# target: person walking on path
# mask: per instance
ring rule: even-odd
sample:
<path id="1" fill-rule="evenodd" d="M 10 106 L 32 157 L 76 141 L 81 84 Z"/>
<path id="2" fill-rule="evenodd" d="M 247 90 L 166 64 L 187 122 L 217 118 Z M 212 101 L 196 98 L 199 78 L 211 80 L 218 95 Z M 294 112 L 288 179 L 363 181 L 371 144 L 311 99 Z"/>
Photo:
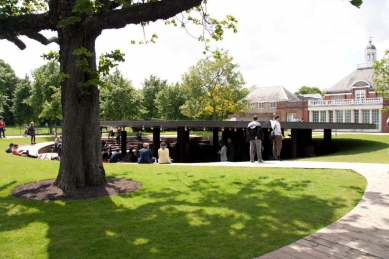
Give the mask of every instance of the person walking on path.
<path id="1" fill-rule="evenodd" d="M 2 118 L 1 120 L 0 118 L 0 139 L 1 137 L 1 132 L 3 134 L 3 138 L 7 138 L 5 136 L 5 123 Z"/>
<path id="2" fill-rule="evenodd" d="M 255 153 L 257 153 L 257 160 L 259 163 L 263 162 L 261 150 L 262 144 L 262 142 L 264 138 L 264 134 L 260 124 L 257 120 L 257 116 L 255 114 L 253 117 L 253 121 L 248 124 L 246 135 L 246 141 L 249 141 L 250 145 L 250 162 L 254 162 L 255 157 Z"/>
<path id="3" fill-rule="evenodd" d="M 36 144 L 35 133 L 35 131 L 34 122 L 31 122 L 29 128 L 28 127 L 28 132 L 31 137 L 31 144 Z"/>
<path id="4" fill-rule="evenodd" d="M 274 131 L 275 135 L 273 142 L 273 151 L 272 149 L 274 159 L 282 161 L 280 156 L 282 147 L 282 141 L 284 138 L 283 134 L 281 130 L 280 120 L 280 116 L 278 115 L 277 115 L 273 118 L 275 119 L 269 122 L 271 122 L 271 126 Z"/>

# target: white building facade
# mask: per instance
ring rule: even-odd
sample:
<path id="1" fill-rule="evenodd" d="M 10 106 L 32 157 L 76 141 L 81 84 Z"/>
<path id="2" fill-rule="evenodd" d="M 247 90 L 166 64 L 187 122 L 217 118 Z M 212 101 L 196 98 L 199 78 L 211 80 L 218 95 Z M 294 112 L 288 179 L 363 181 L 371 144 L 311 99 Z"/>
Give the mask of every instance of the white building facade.
<path id="1" fill-rule="evenodd" d="M 376 47 L 372 45 L 370 40 L 365 50 L 365 63 L 357 65 L 357 69 L 336 84 L 327 91 L 324 100 L 312 100 L 308 101 L 309 122 L 316 122 L 343 123 L 367 123 L 376 125 L 375 130 L 362 130 L 372 132 L 387 132 L 386 125 L 387 114 L 383 114 L 381 111 L 385 104 L 385 100 L 375 92 L 376 85 L 374 81 L 375 76 L 373 66 L 376 55 Z"/>

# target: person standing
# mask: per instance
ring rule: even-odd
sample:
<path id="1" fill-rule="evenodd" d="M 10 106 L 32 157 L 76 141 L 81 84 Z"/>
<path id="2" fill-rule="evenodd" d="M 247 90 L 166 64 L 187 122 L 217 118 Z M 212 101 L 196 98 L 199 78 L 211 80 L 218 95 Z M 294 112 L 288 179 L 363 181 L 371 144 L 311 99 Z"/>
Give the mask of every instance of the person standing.
<path id="1" fill-rule="evenodd" d="M 280 116 L 278 115 L 277 114 L 271 122 L 272 129 L 274 130 L 275 136 L 273 142 L 273 151 L 272 149 L 274 159 L 282 161 L 280 156 L 282 147 L 282 142 L 284 138 L 283 134 L 281 130 L 280 120 Z"/>
<path id="2" fill-rule="evenodd" d="M 7 138 L 5 136 L 5 123 L 2 118 L 1 120 L 0 118 L 0 139 L 1 137 L 1 132 L 3 134 L 3 138 Z"/>
<path id="3" fill-rule="evenodd" d="M 116 143 L 120 145 L 121 143 L 121 127 L 117 127 L 117 130 Z"/>
<path id="4" fill-rule="evenodd" d="M 35 131 L 34 122 L 31 122 L 29 127 L 28 130 L 29 134 L 31 137 L 31 144 L 36 144 L 35 133 Z"/>
<path id="5" fill-rule="evenodd" d="M 232 142 L 231 138 L 228 138 L 227 141 L 227 157 L 228 161 L 233 162 L 235 161 L 235 151 L 234 144 Z"/>
<path id="6" fill-rule="evenodd" d="M 257 159 L 259 163 L 263 162 L 261 150 L 262 146 L 262 142 L 264 138 L 263 129 L 262 131 L 261 124 L 257 121 L 257 117 L 255 114 L 253 117 L 253 121 L 248 124 L 246 135 L 246 141 L 249 141 L 250 145 L 250 162 L 254 162 L 255 157 L 255 153 L 257 153 Z"/>
<path id="7" fill-rule="evenodd" d="M 228 161 L 227 158 L 227 147 L 225 145 L 223 140 L 221 140 L 220 139 L 219 144 L 221 148 L 219 152 L 220 158 L 220 160 L 221 162 Z"/>

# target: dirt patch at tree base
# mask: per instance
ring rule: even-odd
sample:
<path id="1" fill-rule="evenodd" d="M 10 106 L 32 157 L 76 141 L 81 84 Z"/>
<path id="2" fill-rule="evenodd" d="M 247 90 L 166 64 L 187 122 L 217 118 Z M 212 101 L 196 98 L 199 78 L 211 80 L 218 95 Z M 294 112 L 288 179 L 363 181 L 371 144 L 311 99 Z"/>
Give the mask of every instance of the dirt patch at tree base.
<path id="1" fill-rule="evenodd" d="M 35 182 L 25 184 L 17 187 L 12 191 L 12 195 L 18 198 L 28 199 L 33 200 L 66 200 L 87 199 L 122 194 L 134 191 L 140 189 L 142 185 L 141 183 L 125 179 L 111 178 L 107 178 L 107 184 L 103 186 L 86 186 L 81 188 L 74 191 L 64 193 L 61 189 L 53 185 L 55 180 L 46 180 Z"/>

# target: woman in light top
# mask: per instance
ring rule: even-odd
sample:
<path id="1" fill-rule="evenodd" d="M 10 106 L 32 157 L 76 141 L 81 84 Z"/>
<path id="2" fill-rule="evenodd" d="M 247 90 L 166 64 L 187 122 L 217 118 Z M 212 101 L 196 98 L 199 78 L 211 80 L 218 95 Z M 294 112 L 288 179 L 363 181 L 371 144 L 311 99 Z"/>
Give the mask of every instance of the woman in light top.
<path id="1" fill-rule="evenodd" d="M 171 162 L 169 153 L 169 149 L 167 148 L 167 144 L 164 142 L 162 142 L 160 146 L 160 149 L 158 149 L 158 159 L 159 157 L 158 163 L 161 164 L 170 164 Z"/>

